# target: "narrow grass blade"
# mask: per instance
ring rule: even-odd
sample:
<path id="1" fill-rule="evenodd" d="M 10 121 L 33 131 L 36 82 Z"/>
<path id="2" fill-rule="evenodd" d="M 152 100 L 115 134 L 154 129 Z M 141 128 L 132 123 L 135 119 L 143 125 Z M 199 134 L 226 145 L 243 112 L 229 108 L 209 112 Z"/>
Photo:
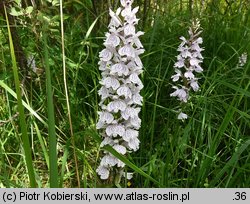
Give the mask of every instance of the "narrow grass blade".
<path id="1" fill-rule="evenodd" d="M 138 167 L 127 159 L 126 157 L 120 154 L 114 149 L 111 146 L 107 145 L 108 146 L 104 146 L 103 149 L 111 153 L 112 154 L 127 165 L 129 167 L 144 177 L 156 184 L 160 187 L 161 187 L 161 184 L 153 178 Z M 97 135 L 98 134 L 93 131 L 91 135 L 92 135 L 95 140 L 99 143 L 101 143 L 102 139 L 101 141 L 101 138 Z"/>
<path id="2" fill-rule="evenodd" d="M 40 116 L 33 108 L 24 101 L 22 99 L 22 104 L 30 113 L 32 115 L 37 119 L 44 125 L 46 126 L 44 127 L 48 127 L 48 123 L 42 118 Z M 15 98 L 17 99 L 17 96 L 15 92 L 5 83 L 3 82 L 5 81 L 0 80 L 0 86 L 1 86 L 10 94 Z M 64 131 L 63 133 L 57 125 L 56 128 L 60 133 L 61 134 L 65 136 Z"/>
<path id="3" fill-rule="evenodd" d="M 62 158 L 61 171 L 60 179 L 59 183 L 59 187 L 61 187 L 62 189 L 63 185 L 64 173 L 66 168 L 67 160 L 69 153 L 68 149 L 69 147 L 69 142 L 68 142 L 65 147 L 64 149 L 64 153 Z"/>
<path id="4" fill-rule="evenodd" d="M 10 27 L 6 10 L 5 5 L 4 7 L 6 20 L 7 24 L 9 40 L 10 50 L 11 54 L 12 64 L 13 71 L 15 84 L 17 97 L 18 110 L 19 114 L 21 131 L 22 138 L 24 151 L 25 153 L 25 159 L 28 171 L 29 178 L 31 187 L 36 187 L 35 173 L 34 170 L 32 159 L 30 144 L 28 135 L 27 130 L 27 125 L 25 119 L 24 108 L 22 104 L 22 99 L 20 87 L 20 83 L 18 73 L 18 71 L 16 59 L 12 37 L 10 29 Z"/>
<path id="5" fill-rule="evenodd" d="M 0 169 L 2 173 L 3 178 L 1 179 L 0 180 L 2 180 L 1 182 L 1 184 L 3 180 L 5 184 L 4 185 L 8 188 L 10 188 L 10 183 L 11 181 L 9 179 L 9 175 L 8 177 L 6 165 L 4 157 L 4 153 L 2 141 L 0 139 L 0 164 L 1 168 Z M 1 178 L 1 175 L 0 177 Z"/>
<path id="6" fill-rule="evenodd" d="M 237 151 L 233 154 L 231 158 L 224 166 L 221 170 L 212 181 L 209 185 L 212 187 L 216 186 L 215 185 L 221 178 L 229 168 L 233 166 L 237 162 L 240 157 L 240 156 L 243 152 L 244 151 L 248 148 L 249 145 L 250 147 L 250 140 L 248 140 L 240 146 L 238 150 L 239 151 Z"/>
<path id="7" fill-rule="evenodd" d="M 85 39 L 83 40 L 87 40 L 89 37 L 94 27 L 97 22 L 99 17 L 97 17 L 91 25 L 88 30 L 85 36 Z"/>
<path id="8" fill-rule="evenodd" d="M 43 152 L 48 169 L 49 167 L 49 157 L 45 144 L 41 135 L 41 133 L 36 122 L 34 122 L 34 124 L 37 136 Z"/>
<path id="9" fill-rule="evenodd" d="M 76 155 L 75 146 L 75 140 L 73 130 L 73 128 L 71 116 L 71 111 L 69 101 L 68 91 L 67 78 L 66 61 L 65 51 L 64 36 L 64 30 L 63 13 L 63 7 L 62 0 L 60 0 L 60 12 L 61 30 L 61 35 L 62 51 L 63 69 L 63 75 L 64 85 L 66 100 L 68 116 L 69 121 L 71 138 L 72 142 L 74 158 L 76 173 L 77 180 L 78 184 L 78 188 L 80 188 L 80 180 L 78 167 L 78 163 Z"/>
<path id="10" fill-rule="evenodd" d="M 58 186 L 58 173 L 57 152 L 57 139 L 55 129 L 55 121 L 54 112 L 53 97 L 52 92 L 51 75 L 50 70 L 48 52 L 47 33 L 47 26 L 45 24 L 44 28 L 43 33 L 44 54 L 45 69 L 46 77 L 46 88 L 47 94 L 48 114 L 48 120 L 49 140 L 49 159 L 50 159 L 49 163 L 50 171 L 49 169 L 50 179 L 50 187 L 53 188 L 57 188 Z M 48 23 L 44 22 L 44 24 Z"/>
<path id="11" fill-rule="evenodd" d="M 22 104 L 31 114 L 32 115 L 36 118 L 42 123 L 46 126 L 47 126 L 47 123 L 38 115 L 36 111 L 29 106 L 26 102 L 22 100 Z M 2 87 L 15 98 L 17 99 L 17 94 L 5 83 L 3 82 L 5 81 L 0 80 L 0 86 Z"/>
<path id="12" fill-rule="evenodd" d="M 227 82 L 220 80 L 214 80 L 228 87 L 229 88 L 230 88 L 242 94 L 243 95 L 248 96 L 246 97 L 250 97 L 250 91 L 244 89 L 236 86 Z"/>

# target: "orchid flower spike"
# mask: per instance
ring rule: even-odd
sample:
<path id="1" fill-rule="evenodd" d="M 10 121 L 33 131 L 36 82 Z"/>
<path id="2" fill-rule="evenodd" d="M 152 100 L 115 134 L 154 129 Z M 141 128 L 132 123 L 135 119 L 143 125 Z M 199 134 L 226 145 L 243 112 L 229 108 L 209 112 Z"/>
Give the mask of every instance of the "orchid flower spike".
<path id="1" fill-rule="evenodd" d="M 171 78 L 174 83 L 173 88 L 176 90 L 169 96 L 176 97 L 183 103 L 187 103 L 190 95 L 191 91 L 197 92 L 200 88 L 198 83 L 198 79 L 195 75 L 202 72 L 203 68 L 200 66 L 203 61 L 203 57 L 201 53 L 204 49 L 199 46 L 203 43 L 203 39 L 200 36 L 201 33 L 199 20 L 196 19 L 192 24 L 188 31 L 189 35 L 189 40 L 184 37 L 180 37 L 181 42 L 177 50 L 180 53 L 177 57 L 177 61 L 174 66 L 175 74 Z M 187 114 L 183 113 L 181 109 L 177 118 L 181 120 L 184 120 L 188 118 Z"/>
<path id="2" fill-rule="evenodd" d="M 139 56 L 144 52 L 143 46 L 138 38 L 144 33 L 140 31 L 136 32 L 136 26 L 139 20 L 135 17 L 140 7 L 132 8 L 133 0 L 120 0 L 122 7 L 118 8 L 116 12 L 110 11 L 111 20 L 109 26 L 108 25 L 109 30 L 106 34 L 106 37 L 104 43 L 105 48 L 99 53 L 99 68 L 102 73 L 102 78 L 100 82 L 101 86 L 98 92 L 101 99 L 99 104 L 101 109 L 98 113 L 99 119 L 96 126 L 103 138 L 101 146 L 110 145 L 120 154 L 125 155 L 130 152 L 138 150 L 140 142 L 138 138 L 139 134 L 139 129 L 141 125 L 141 120 L 139 117 L 139 113 L 141 109 L 143 97 L 139 94 L 143 86 L 142 82 L 139 77 L 142 72 L 143 66 Z M 99 166 L 96 171 L 100 176 L 101 179 L 108 179 L 112 171 L 117 170 L 121 172 L 125 165 L 125 164 L 110 153 L 104 151 L 104 155 L 102 158 Z"/>

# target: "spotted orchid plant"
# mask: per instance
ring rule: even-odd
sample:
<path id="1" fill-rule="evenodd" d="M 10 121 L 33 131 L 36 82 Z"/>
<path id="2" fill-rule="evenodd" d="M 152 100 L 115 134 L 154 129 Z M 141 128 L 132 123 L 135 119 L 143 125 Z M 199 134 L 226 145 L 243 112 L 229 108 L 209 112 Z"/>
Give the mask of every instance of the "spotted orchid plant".
<path id="1" fill-rule="evenodd" d="M 98 114 L 99 116 L 99 120 L 96 125 L 97 129 L 99 129 L 103 139 L 101 146 L 110 145 L 120 154 L 125 155 L 130 152 L 138 150 L 140 144 L 138 137 L 141 124 L 141 120 L 138 115 L 141 109 L 142 101 L 143 99 L 140 92 L 143 87 L 142 81 L 140 80 L 139 76 L 142 72 L 143 65 L 139 57 L 144 51 L 143 46 L 138 38 L 145 33 L 140 31 L 136 32 L 135 26 L 137 25 L 139 20 L 135 17 L 140 7 L 132 8 L 133 0 L 120 0 L 122 7 L 118 8 L 116 12 L 113 12 L 110 8 L 109 12 L 111 19 L 104 43 L 105 48 L 99 53 L 99 68 L 102 73 L 102 78 L 100 82 L 101 86 L 100 90 L 98 92 L 101 98 L 99 105 L 101 110 Z M 123 171 L 125 164 L 110 153 L 104 150 L 104 155 L 101 160 L 99 167 L 97 168 L 97 172 L 100 176 L 101 179 L 108 179 L 110 176 L 110 172 L 115 171 L 120 174 Z"/>
<path id="2" fill-rule="evenodd" d="M 199 46 L 203 43 L 203 39 L 200 36 L 201 32 L 200 28 L 200 24 L 198 20 L 194 20 L 188 32 L 189 34 L 189 40 L 184 37 L 180 37 L 181 43 L 178 48 L 179 54 L 177 57 L 177 61 L 174 66 L 175 70 L 175 74 L 171 77 L 173 82 L 174 82 L 178 85 L 172 85 L 175 90 L 170 96 L 178 98 L 183 104 L 187 103 L 190 95 L 190 91 L 192 90 L 196 92 L 199 90 L 198 78 L 194 75 L 197 73 L 201 73 L 203 70 L 201 64 L 203 61 L 203 57 L 201 53 L 204 49 Z M 181 108 L 177 118 L 181 120 L 187 119 L 188 115 L 182 112 Z"/>

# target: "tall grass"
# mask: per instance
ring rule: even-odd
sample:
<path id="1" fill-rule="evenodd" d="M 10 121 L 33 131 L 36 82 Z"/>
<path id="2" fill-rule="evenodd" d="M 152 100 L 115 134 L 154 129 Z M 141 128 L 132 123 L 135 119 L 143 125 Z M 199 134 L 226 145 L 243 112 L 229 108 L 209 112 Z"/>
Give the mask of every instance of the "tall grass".
<path id="1" fill-rule="evenodd" d="M 124 158 L 108 146 L 104 148 L 127 164 L 126 172 L 134 172 L 134 177 L 128 184 L 132 187 L 249 187 L 250 159 L 250 112 L 249 91 L 250 62 L 241 68 L 237 66 L 239 56 L 244 52 L 250 53 L 249 17 L 250 11 L 247 1 L 235 1 L 230 4 L 220 1 L 204 1 L 203 6 L 197 1 L 169 1 L 159 0 L 149 6 L 144 13 L 143 7 L 151 1 L 137 0 L 137 4 L 141 6 L 140 15 L 143 20 L 139 26 L 146 32 L 142 40 L 146 51 L 142 58 L 144 66 L 143 81 L 145 86 L 143 90 L 144 103 L 141 115 L 142 125 L 140 132 L 140 150 Z M 26 52 L 35 56 L 37 67 L 46 72 L 38 75 L 30 70 L 28 82 L 23 89 L 25 95 L 21 97 L 20 85 L 12 83 L 14 78 L 21 77 L 16 64 L 12 72 L 9 68 L 15 60 L 8 56 L 15 53 L 7 45 L 11 40 L 4 38 L 7 36 L 6 21 L 0 21 L 1 28 L 0 33 L 1 66 L 0 81 L 1 92 L 0 101 L 1 108 L 0 115 L 0 173 L 0 185 L 4 187 L 32 186 L 25 169 L 35 169 L 37 176 L 31 175 L 39 187 L 116 187 L 110 180 L 104 182 L 99 179 L 95 171 L 99 161 L 99 150 L 100 137 L 95 129 L 99 98 L 97 92 L 101 76 L 98 67 L 98 52 L 102 49 L 103 37 L 107 29 L 108 16 L 107 5 L 102 2 L 96 6 L 89 1 L 61 2 L 61 14 L 59 7 L 39 6 L 29 17 L 25 16 L 16 17 L 21 44 Z M 187 29 L 190 24 L 190 8 L 194 18 L 199 17 L 201 21 L 204 51 L 204 72 L 200 79 L 201 91 L 191 97 L 188 109 L 190 118 L 186 122 L 177 121 L 175 112 L 178 108 L 179 103 L 168 95 L 172 92 L 170 78 L 174 71 L 173 66 L 178 53 L 176 49 L 180 42 L 178 37 L 187 35 Z M 30 153 L 30 160 L 24 163 L 22 151 L 26 145 L 20 145 L 18 120 L 25 108 L 20 126 L 26 133 L 22 135 L 22 141 L 30 142 L 27 149 Z M 43 30 L 40 25 L 47 19 L 48 27 Z M 127 180 L 122 180 L 118 186 L 127 187 Z M 110 1 L 111 6 L 116 6 L 116 1 Z M 44 91 L 46 82 L 48 92 Z M 14 116 L 19 111 L 19 117 Z M 72 145 L 72 138 L 76 140 Z M 192 9 L 189 5 L 193 2 Z M 65 91 L 68 90 L 68 97 Z"/>
<path id="2" fill-rule="evenodd" d="M 69 100 L 68 92 L 67 81 L 66 76 L 67 78 L 66 61 L 65 51 L 64 38 L 64 27 L 63 10 L 63 4 L 62 0 L 60 0 L 60 17 L 61 29 L 62 47 L 62 55 L 63 67 L 63 71 L 64 85 L 66 101 L 68 113 L 68 117 L 70 129 L 70 133 L 72 140 L 73 151 L 75 164 L 76 168 L 76 174 L 78 185 L 79 188 L 80 186 L 80 181 L 78 169 L 78 163 L 76 155 L 75 145 L 75 141 L 74 136 L 72 124 L 70 107 Z"/>
<path id="3" fill-rule="evenodd" d="M 27 166 L 29 176 L 30 184 L 31 187 L 36 187 L 35 173 L 34 170 L 33 166 L 32 157 L 30 149 L 30 144 L 28 135 L 27 130 L 27 124 L 25 118 L 24 109 L 22 105 L 22 98 L 20 82 L 18 74 L 18 70 L 16 60 L 13 42 L 12 39 L 12 34 L 11 34 L 9 22 L 7 12 L 5 6 L 4 7 L 4 8 L 6 20 L 8 32 L 10 51 L 11 59 L 14 77 L 17 99 L 18 108 L 18 112 L 20 120 L 19 122 L 21 129 L 21 133 L 25 155 L 26 166 Z"/>
<path id="4" fill-rule="evenodd" d="M 50 187 L 55 188 L 59 187 L 58 186 L 58 178 L 57 147 L 57 139 L 55 129 L 55 124 L 54 107 L 52 90 L 51 77 L 51 72 L 49 64 L 49 57 L 48 50 L 47 35 L 46 33 L 48 29 L 47 24 L 47 22 L 44 22 L 43 38 L 44 48 L 44 62 L 46 77 L 46 91 L 47 95 L 48 115 L 48 124 L 49 144 L 49 171 L 50 179 L 49 184 L 50 182 Z"/>

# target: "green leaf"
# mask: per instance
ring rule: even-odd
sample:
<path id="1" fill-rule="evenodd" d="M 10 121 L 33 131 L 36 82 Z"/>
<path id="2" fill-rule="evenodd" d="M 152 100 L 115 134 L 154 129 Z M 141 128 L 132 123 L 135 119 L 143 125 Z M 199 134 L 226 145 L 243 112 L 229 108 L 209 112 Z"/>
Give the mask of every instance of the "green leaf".
<path id="1" fill-rule="evenodd" d="M 8 34 L 9 40 L 10 52 L 12 64 L 14 79 L 16 91 L 19 116 L 19 124 L 21 128 L 22 144 L 24 149 L 25 159 L 27 167 L 30 185 L 31 187 L 35 187 L 37 186 L 35 176 L 35 170 L 33 164 L 31 148 L 28 134 L 27 129 L 27 125 L 25 117 L 24 108 L 22 104 L 22 96 L 20 86 L 21 88 L 20 83 L 16 58 L 15 53 L 14 46 L 11 33 L 8 17 L 6 10 L 6 7 L 4 6 L 5 15 L 7 24 Z"/>
<path id="2" fill-rule="evenodd" d="M 48 122 L 43 119 L 42 118 L 31 106 L 24 101 L 22 99 L 22 104 L 30 113 L 30 114 L 40 121 L 43 125 L 45 125 L 46 129 L 48 126 Z M 3 80 L 0 80 L 0 86 L 2 87 L 10 94 L 16 99 L 17 99 L 17 96 L 15 92 L 5 83 L 4 82 Z M 64 135 L 64 134 L 57 125 L 56 128 L 60 133 Z"/>
<path id="3" fill-rule="evenodd" d="M 33 10 L 33 7 L 32 6 L 28 6 L 25 10 L 26 15 L 27 14 L 31 14 Z"/>
<path id="4" fill-rule="evenodd" d="M 225 81 L 219 80 L 214 80 L 228 87 L 229 88 L 230 88 L 238 92 L 239 92 L 244 95 L 248 97 L 250 97 L 250 92 L 249 91 L 244 89 L 240 87 L 238 87 L 231 83 L 229 83 Z"/>
<path id="5" fill-rule="evenodd" d="M 21 0 L 15 0 L 16 4 L 19 5 L 21 4 Z"/>
<path id="6" fill-rule="evenodd" d="M 50 186 L 52 188 L 57 188 L 58 186 L 58 171 L 57 144 L 57 137 L 55 127 L 55 116 L 54 109 L 53 96 L 51 78 L 51 72 L 49 62 L 49 58 L 48 43 L 47 39 L 48 35 L 47 36 L 48 30 L 48 24 L 44 23 L 43 26 L 43 42 L 44 50 L 43 48 L 44 54 L 45 70 L 46 78 L 47 108 L 48 106 L 47 112 L 48 110 L 48 121 L 49 149 L 49 162 L 50 172 L 49 170 Z"/>
<path id="7" fill-rule="evenodd" d="M 86 34 L 85 39 L 86 41 L 88 39 L 94 27 L 97 22 L 99 17 L 97 18 L 96 18 L 89 28 Z"/>
<path id="8" fill-rule="evenodd" d="M 138 167 L 130 161 L 123 155 L 119 154 L 115 149 L 114 150 L 111 146 L 107 145 L 103 147 L 103 149 L 109 152 L 115 156 L 117 158 L 123 162 L 129 167 L 135 171 L 136 172 L 148 179 L 154 183 L 161 187 L 161 184 L 156 180 L 146 173 L 140 168 Z M 93 138 L 99 143 L 101 143 L 102 139 L 99 136 L 95 131 L 91 131 Z"/>
<path id="9" fill-rule="evenodd" d="M 23 15 L 23 11 L 17 11 L 15 7 L 12 7 L 10 13 L 10 15 L 15 16 L 19 16 Z"/>
<path id="10" fill-rule="evenodd" d="M 248 140 L 244 142 L 239 148 L 232 156 L 230 160 L 226 163 L 219 173 L 218 172 L 215 178 L 214 178 L 210 184 L 210 186 L 215 186 L 215 185 L 219 180 L 220 182 L 221 176 L 222 178 L 224 174 L 225 176 L 225 172 L 232 167 L 237 163 L 239 159 L 241 154 L 250 146 L 250 140 Z"/>
<path id="11" fill-rule="evenodd" d="M 59 0 L 53 0 L 52 3 L 53 6 L 59 6 Z"/>
<path id="12" fill-rule="evenodd" d="M 36 118 L 47 127 L 48 125 L 37 113 L 34 109 L 31 109 L 33 108 L 29 106 L 26 102 L 22 100 L 22 104 L 31 114 L 32 115 Z M 16 94 L 8 85 L 3 82 L 5 81 L 0 80 L 0 86 L 2 87 L 16 99 L 17 99 L 17 95 Z"/>

